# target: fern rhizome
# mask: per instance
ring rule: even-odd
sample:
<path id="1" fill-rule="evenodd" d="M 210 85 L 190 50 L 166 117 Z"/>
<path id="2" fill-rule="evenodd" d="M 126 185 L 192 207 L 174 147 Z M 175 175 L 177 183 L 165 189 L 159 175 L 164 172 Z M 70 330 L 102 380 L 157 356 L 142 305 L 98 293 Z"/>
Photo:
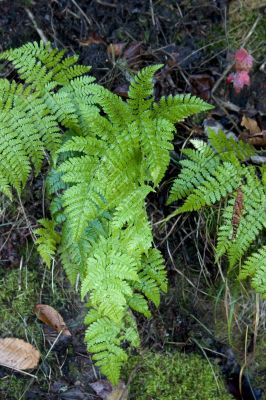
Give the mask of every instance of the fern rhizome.
<path id="1" fill-rule="evenodd" d="M 41 255 L 48 267 L 57 251 L 72 285 L 81 283 L 81 295 L 88 303 L 86 341 L 96 363 L 112 382 L 118 382 L 121 365 L 127 358 L 124 343 L 139 346 L 139 338 L 132 310 L 150 316 L 149 301 L 159 306 L 160 292 L 168 289 L 163 257 L 153 244 L 152 231 L 145 208 L 145 197 L 157 187 L 164 175 L 169 163 L 176 123 L 193 114 L 212 108 L 200 99 L 189 95 L 180 95 L 161 98 L 159 102 L 155 102 L 153 95 L 153 77 L 162 65 L 146 67 L 132 78 L 127 102 L 94 82 L 94 78 L 84 75 L 89 71 L 88 67 L 76 65 L 77 57 L 64 58 L 64 52 L 51 48 L 50 44 L 29 43 L 20 48 L 2 53 L 0 59 L 11 61 L 23 83 L 10 82 L 4 79 L 0 81 L 1 88 L 0 165 L 0 185 L 2 192 L 11 197 L 12 186 L 19 192 L 26 182 L 32 167 L 39 173 L 44 155 L 50 153 L 50 170 L 47 180 L 47 189 L 51 203 L 51 220 L 41 219 L 42 227 L 37 230 L 37 244 Z"/>
<path id="2" fill-rule="evenodd" d="M 180 174 L 174 182 L 171 189 L 168 204 L 184 199 L 183 204 L 174 211 L 168 218 L 184 212 L 196 211 L 204 207 L 219 203 L 225 204 L 217 237 L 216 254 L 216 261 L 220 260 L 222 256 L 227 255 L 230 272 L 236 268 L 240 279 L 251 277 L 252 285 L 257 292 L 262 294 L 266 299 L 266 247 L 264 243 L 266 223 L 266 166 L 260 167 L 253 166 L 248 160 L 255 152 L 253 147 L 241 141 L 236 141 L 231 137 L 227 137 L 223 131 L 217 132 L 209 130 L 208 138 L 209 144 L 199 140 L 190 140 L 195 149 L 187 149 L 183 150 L 184 159 L 180 161 L 181 167 Z"/>

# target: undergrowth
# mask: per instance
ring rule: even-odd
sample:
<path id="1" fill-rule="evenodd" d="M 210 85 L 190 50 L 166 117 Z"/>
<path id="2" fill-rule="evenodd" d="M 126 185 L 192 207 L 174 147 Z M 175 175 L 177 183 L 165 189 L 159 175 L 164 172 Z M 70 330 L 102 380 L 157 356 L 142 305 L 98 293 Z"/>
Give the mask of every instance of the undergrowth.
<path id="1" fill-rule="evenodd" d="M 104 374 L 114 383 L 118 382 L 121 366 L 127 359 L 125 344 L 139 346 L 139 337 L 132 311 L 139 312 L 150 318 L 149 301 L 159 306 L 160 292 L 168 289 L 163 257 L 153 243 L 152 233 L 145 207 L 145 199 L 150 192 L 154 191 L 162 179 L 169 164 L 176 123 L 191 115 L 210 109 L 209 105 L 194 96 L 184 95 L 165 97 L 156 102 L 153 95 L 153 77 L 162 65 L 146 67 L 132 78 L 126 102 L 94 82 L 94 78 L 86 75 L 90 67 L 76 65 L 77 57 L 64 58 L 64 52 L 53 48 L 48 44 L 29 43 L 18 49 L 6 51 L 0 59 L 11 61 L 23 83 L 10 82 L 6 79 L 0 80 L 0 190 L 11 199 L 14 189 L 20 193 L 30 175 L 33 166 L 36 175 L 40 171 L 44 157 L 50 164 L 50 170 L 47 180 L 47 192 L 51 202 L 51 219 L 41 219 L 42 227 L 36 230 L 38 249 L 45 263 L 50 267 L 57 252 L 72 285 L 81 284 L 81 295 L 88 303 L 89 310 L 85 322 L 88 326 L 85 339 L 96 363 Z"/>
<path id="2" fill-rule="evenodd" d="M 204 207 L 210 207 L 217 203 L 223 208 L 220 227 L 219 226 L 215 251 L 217 262 L 225 256 L 228 261 L 228 272 L 236 272 L 241 280 L 251 276 L 252 285 L 256 291 L 266 297 L 266 247 L 264 242 L 266 222 L 265 216 L 266 204 L 266 170 L 264 166 L 256 167 L 246 161 L 255 153 L 253 147 L 241 141 L 236 141 L 232 138 L 227 138 L 223 132 L 216 133 L 210 130 L 209 135 L 209 144 L 199 140 L 192 140 L 191 142 L 195 149 L 186 149 L 182 152 L 185 157 L 181 162 L 181 172 L 173 184 L 167 204 L 177 201 L 184 200 L 183 204 L 167 218 L 186 212 L 197 211 Z"/>

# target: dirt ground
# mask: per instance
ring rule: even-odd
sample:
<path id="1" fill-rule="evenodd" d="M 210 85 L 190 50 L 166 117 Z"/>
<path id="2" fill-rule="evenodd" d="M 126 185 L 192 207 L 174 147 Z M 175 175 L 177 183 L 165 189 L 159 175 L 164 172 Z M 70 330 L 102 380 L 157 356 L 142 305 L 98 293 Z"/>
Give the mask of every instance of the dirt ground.
<path id="1" fill-rule="evenodd" d="M 92 65 L 92 72 L 101 83 L 125 98 L 131 74 L 146 65 L 160 63 L 165 64 L 156 82 L 156 96 L 190 92 L 216 105 L 211 117 L 239 135 L 243 114 L 257 119 L 262 129 L 266 129 L 265 74 L 266 46 L 266 4 L 260 1 L 194 0 L 22 0 L 11 1 L 0 0 L 0 51 L 21 45 L 29 41 L 50 40 L 54 46 L 66 49 L 67 54 L 79 53 L 81 64 Z M 138 320 L 144 346 L 159 350 L 172 346 L 191 352 L 205 353 L 222 367 L 230 392 L 238 399 L 263 399 L 266 394 L 265 324 L 266 312 L 265 302 L 260 302 L 260 314 L 257 329 L 257 346 L 253 347 L 256 298 L 254 294 L 235 294 L 233 286 L 231 301 L 238 297 L 238 305 L 234 310 L 230 328 L 224 305 L 227 299 L 217 297 L 221 284 L 221 277 L 213 265 L 211 214 L 185 217 L 176 222 L 172 221 L 162 227 L 155 224 L 154 236 L 167 261 L 170 289 L 158 310 L 153 310 L 153 317 L 150 321 Z M 0 400 L 26 399 L 73 400 L 98 399 L 90 384 L 100 378 L 83 344 L 84 327 L 82 321 L 84 309 L 77 295 L 70 287 L 59 265 L 55 273 L 43 269 L 32 245 L 29 227 L 34 228 L 45 207 L 42 177 L 31 181 L 21 200 L 9 211 L 2 203 L 0 247 L 0 281 L 4 288 L 10 285 L 10 300 L 18 288 L 11 282 L 7 283 L 6 272 L 17 271 L 20 265 L 28 265 L 29 272 L 41 284 L 33 289 L 29 307 L 33 308 L 36 302 L 45 302 L 54 306 L 61 312 L 73 334 L 72 343 L 63 339 L 54 344 L 53 334 L 38 325 L 32 312 L 25 317 L 21 337 L 27 337 L 44 348 L 47 355 L 36 373 L 38 380 L 0 369 Z M 239 97 L 232 93 L 226 82 L 234 51 L 243 46 L 250 50 L 255 61 L 251 88 Z M 171 179 L 177 174 L 177 166 L 172 163 L 165 179 L 157 194 L 149 197 L 148 210 L 152 222 L 156 223 L 169 213 L 165 203 Z M 204 136 L 201 118 L 193 118 L 177 127 L 175 143 L 176 155 L 190 136 Z M 250 326 L 248 341 L 249 347 L 249 367 L 244 375 L 242 398 L 238 388 L 239 375 L 245 358 L 245 326 Z M 7 314 L 17 305 L 0 297 L 0 304 Z M 11 336 L 14 325 L 2 326 L 0 321 L 0 335 Z M 5 66 L 0 66 L 0 77 L 12 76 L 13 72 Z M 15 272 L 14 283 L 20 275 Z M 48 289 L 52 281 L 54 286 L 53 290 Z"/>

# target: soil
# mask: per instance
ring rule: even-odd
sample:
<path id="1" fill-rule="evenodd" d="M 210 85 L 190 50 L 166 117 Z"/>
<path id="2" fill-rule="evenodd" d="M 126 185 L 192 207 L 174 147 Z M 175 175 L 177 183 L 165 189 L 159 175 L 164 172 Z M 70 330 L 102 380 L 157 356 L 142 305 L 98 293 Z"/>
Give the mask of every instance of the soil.
<path id="1" fill-rule="evenodd" d="M 51 41 L 54 46 L 65 49 L 67 54 L 79 53 L 81 64 L 92 65 L 92 72 L 102 84 L 125 98 L 131 74 L 146 65 L 162 62 L 164 66 L 156 81 L 156 96 L 182 92 L 191 92 L 217 105 L 212 115 L 227 128 L 238 132 L 243 113 L 256 118 L 262 127 L 266 126 L 265 111 L 265 68 L 263 64 L 266 53 L 260 31 L 262 22 L 266 28 L 265 11 L 260 2 L 250 5 L 248 24 L 243 24 L 236 29 L 240 40 L 232 34 L 227 25 L 230 5 L 226 0 L 164 0 L 124 0 L 30 0 L 0 1 L 0 51 L 19 46 L 29 41 L 39 41 L 41 37 Z M 169 294 L 163 298 L 159 310 L 154 310 L 150 321 L 138 320 L 144 346 L 160 350 L 170 346 L 176 346 L 189 352 L 201 352 L 203 347 L 209 350 L 208 356 L 220 363 L 228 382 L 229 391 L 238 399 L 262 399 L 263 385 L 256 387 L 256 374 L 263 374 L 263 369 L 253 367 L 253 376 L 243 375 L 243 387 L 242 398 L 238 388 L 239 376 L 245 353 L 243 331 L 246 320 L 238 320 L 235 329 L 233 342 L 228 339 L 228 327 L 221 302 L 215 298 L 214 292 L 220 284 L 219 277 L 213 266 L 212 243 L 207 241 L 203 216 L 183 218 L 177 228 L 172 221 L 162 228 L 154 227 L 155 241 L 166 257 L 170 283 Z M 72 332 L 73 340 L 69 342 L 62 339 L 54 346 L 52 359 L 44 361 L 37 373 L 41 383 L 13 373 L 14 378 L 23 381 L 24 399 L 75 400 L 99 399 L 89 384 L 100 379 L 99 372 L 95 369 L 83 343 L 84 327 L 82 323 L 83 307 L 73 292 L 74 304 L 57 304 Z M 31 182 L 31 190 L 25 193 L 21 203 L 14 204 L 14 209 L 2 216 L 0 244 L 1 254 L 0 268 L 11 269 L 18 266 L 28 244 L 31 240 L 29 226 L 35 227 L 45 207 L 42 178 Z M 223 78 L 212 97 L 211 91 L 217 81 L 224 77 L 233 53 L 250 33 L 253 54 L 256 58 L 253 85 L 242 98 L 230 98 L 230 92 Z M 177 168 L 173 162 L 158 193 L 149 198 L 148 211 L 153 222 L 157 222 L 170 212 L 164 206 L 171 177 L 176 176 Z M 202 120 L 194 118 L 179 126 L 175 144 L 177 157 L 178 150 L 190 135 L 203 136 Z M 11 372 L 1 368 L 0 373 L 0 398 L 4 400 L 18 399 L 11 392 L 1 387 L 3 381 Z M 12 70 L 0 65 L 0 77 L 12 76 Z M 45 332 L 46 341 L 52 342 L 49 332 Z M 66 282 L 62 285 L 64 294 L 69 288 Z M 243 299 L 244 305 L 251 303 L 254 299 Z M 252 325 L 253 319 L 247 314 L 247 323 Z M 216 352 L 226 356 L 226 363 Z M 200 265 L 198 254 L 204 254 Z M 260 363 L 257 357 L 252 365 Z M 255 44 L 252 40 L 252 34 L 257 39 Z M 253 30 L 258 15 L 259 21 Z M 33 255 L 26 252 L 28 259 Z M 216 320 L 220 321 L 219 329 Z M 249 341 L 254 340 L 251 334 Z M 12 227 L 8 224 L 13 221 Z"/>

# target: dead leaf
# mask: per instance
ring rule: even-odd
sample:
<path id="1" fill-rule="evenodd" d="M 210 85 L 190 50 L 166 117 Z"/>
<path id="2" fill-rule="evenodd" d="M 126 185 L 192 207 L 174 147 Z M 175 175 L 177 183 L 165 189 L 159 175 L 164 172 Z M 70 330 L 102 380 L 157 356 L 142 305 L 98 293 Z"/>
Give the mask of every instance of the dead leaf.
<path id="1" fill-rule="evenodd" d="M 210 74 L 204 73 L 206 74 L 200 74 L 190 75 L 189 80 L 190 83 L 192 87 L 192 94 L 198 96 L 207 101 L 210 99 L 211 93 L 212 88 L 214 84 L 214 79 Z"/>
<path id="2" fill-rule="evenodd" d="M 79 43 L 80 45 L 86 47 L 84 46 L 89 46 L 93 44 L 102 44 L 100 43 L 106 44 L 105 40 L 99 35 L 95 32 L 94 32 L 87 38 L 79 41 Z"/>
<path id="3" fill-rule="evenodd" d="M 244 140 L 248 143 L 252 145 L 257 146 L 266 147 L 266 130 L 263 131 L 258 133 L 251 136 L 249 136 Z"/>
<path id="4" fill-rule="evenodd" d="M 261 130 L 258 125 L 257 121 L 254 119 L 247 117 L 245 115 L 242 117 L 241 126 L 242 126 L 246 128 L 251 134 L 256 134 L 260 132 Z"/>
<path id="5" fill-rule="evenodd" d="M 122 97 L 127 98 L 128 98 L 129 84 L 121 84 L 123 85 L 118 85 L 114 90 L 115 93 Z"/>
<path id="6" fill-rule="evenodd" d="M 124 53 L 123 57 L 127 60 L 129 64 L 138 57 L 142 55 L 144 51 L 143 44 L 142 42 L 135 42 L 131 44 L 130 44 L 124 52 Z"/>
<path id="7" fill-rule="evenodd" d="M 99 380 L 95 382 L 90 384 L 91 387 L 102 400 L 127 400 L 128 396 L 128 390 L 124 382 L 122 381 L 121 380 L 117 386 L 112 386 L 110 382 L 106 380 Z"/>
<path id="8" fill-rule="evenodd" d="M 40 357 L 40 353 L 35 347 L 28 343 L 23 340 L 15 338 L 5 338 L 0 340 L 0 365 L 17 370 L 24 370 L 36 368 L 39 362 Z"/>
<path id="9" fill-rule="evenodd" d="M 35 307 L 34 311 L 36 314 L 38 319 L 40 319 L 40 320 L 54 329 L 59 333 L 62 332 L 63 335 L 67 336 L 71 336 L 71 334 L 66 325 L 61 315 L 52 307 L 48 305 L 42 304 L 37 304 Z"/>
<path id="10" fill-rule="evenodd" d="M 107 48 L 107 52 L 110 57 L 121 57 L 121 56 L 126 45 L 126 43 L 122 42 L 118 43 L 113 43 L 109 44 Z"/>

